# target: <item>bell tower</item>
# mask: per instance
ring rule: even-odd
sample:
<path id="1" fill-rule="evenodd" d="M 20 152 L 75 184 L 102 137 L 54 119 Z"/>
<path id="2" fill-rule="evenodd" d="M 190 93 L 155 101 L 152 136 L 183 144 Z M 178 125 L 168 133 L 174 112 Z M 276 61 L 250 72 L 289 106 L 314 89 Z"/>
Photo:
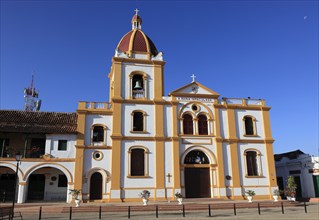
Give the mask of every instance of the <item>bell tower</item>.
<path id="1" fill-rule="evenodd" d="M 127 178 L 130 174 L 125 172 L 125 166 L 127 147 L 144 144 L 154 148 L 153 150 L 155 157 L 156 170 L 155 181 L 149 186 L 159 189 L 159 198 L 163 198 L 164 193 L 164 158 L 163 154 L 164 150 L 164 105 L 165 101 L 163 98 L 164 92 L 163 71 L 165 63 L 163 60 L 163 52 L 158 52 L 155 45 L 152 41 L 142 30 L 142 20 L 138 13 L 135 9 L 135 13 L 131 21 L 132 25 L 132 29 L 122 37 L 116 48 L 112 61 L 111 71 L 108 76 L 110 81 L 110 100 L 113 110 L 113 120 L 111 136 L 112 142 L 112 175 L 111 198 L 118 198 L 122 193 L 122 189 Z M 141 138 L 148 139 L 148 143 L 140 143 Z"/>
<path id="2" fill-rule="evenodd" d="M 162 96 L 164 95 L 163 72 L 163 68 L 165 64 L 163 60 L 163 52 L 158 52 L 155 45 L 152 41 L 142 30 L 142 20 L 138 13 L 137 8 L 131 21 L 132 25 L 132 29 L 123 36 L 116 48 L 114 58 L 113 56 L 111 70 L 109 74 L 110 84 L 110 102 L 117 100 L 162 100 Z"/>

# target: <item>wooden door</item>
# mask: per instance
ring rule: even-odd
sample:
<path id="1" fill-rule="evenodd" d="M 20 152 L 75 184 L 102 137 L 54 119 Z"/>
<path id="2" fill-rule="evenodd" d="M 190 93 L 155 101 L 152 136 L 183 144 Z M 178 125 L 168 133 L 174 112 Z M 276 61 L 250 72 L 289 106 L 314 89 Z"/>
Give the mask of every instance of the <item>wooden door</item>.
<path id="1" fill-rule="evenodd" d="M 209 168 L 185 168 L 185 182 L 186 194 L 186 198 L 209 198 L 211 197 Z"/>
<path id="2" fill-rule="evenodd" d="M 319 176 L 317 175 L 318 176 L 313 175 L 313 180 L 315 193 L 315 197 L 319 197 Z"/>
<path id="3" fill-rule="evenodd" d="M 91 176 L 90 187 L 90 200 L 95 200 L 102 199 L 102 175 L 100 173 L 96 172 Z"/>
<path id="4" fill-rule="evenodd" d="M 28 191 L 28 200 L 42 200 L 44 199 L 45 181 L 45 175 L 43 174 L 31 174 L 29 178 Z"/>
<path id="5" fill-rule="evenodd" d="M 297 198 L 302 198 L 302 188 L 301 183 L 300 176 L 294 176 L 295 183 L 297 184 L 296 195 Z"/>
<path id="6" fill-rule="evenodd" d="M 11 201 L 13 200 L 14 194 L 14 188 L 15 178 L 16 178 L 15 174 L 0 174 L 0 202 Z"/>

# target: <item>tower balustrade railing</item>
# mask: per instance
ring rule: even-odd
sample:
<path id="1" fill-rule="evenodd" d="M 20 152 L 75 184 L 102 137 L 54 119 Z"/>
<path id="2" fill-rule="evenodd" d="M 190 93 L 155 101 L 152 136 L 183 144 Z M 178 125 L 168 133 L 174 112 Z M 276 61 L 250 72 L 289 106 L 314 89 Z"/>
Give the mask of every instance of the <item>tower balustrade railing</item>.
<path id="1" fill-rule="evenodd" d="M 265 106 L 265 100 L 261 99 L 242 98 L 241 98 L 223 98 L 219 100 L 219 104 L 228 105 L 233 105 L 250 106 Z"/>

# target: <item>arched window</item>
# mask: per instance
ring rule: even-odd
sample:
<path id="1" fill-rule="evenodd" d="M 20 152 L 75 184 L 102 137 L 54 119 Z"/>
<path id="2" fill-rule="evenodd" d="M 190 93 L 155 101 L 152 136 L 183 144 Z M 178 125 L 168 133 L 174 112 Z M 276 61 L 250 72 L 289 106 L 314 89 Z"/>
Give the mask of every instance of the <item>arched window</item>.
<path id="1" fill-rule="evenodd" d="M 199 115 L 198 118 L 198 134 L 201 135 L 208 135 L 207 117 L 204 115 Z"/>
<path id="2" fill-rule="evenodd" d="M 144 90 L 145 92 L 143 76 L 139 74 L 134 74 L 132 80 L 132 95 L 133 99 L 145 98 L 144 97 Z"/>
<path id="3" fill-rule="evenodd" d="M 130 169 L 131 167 L 130 174 L 132 176 L 145 176 L 145 150 L 141 148 L 135 148 L 131 150 L 131 160 Z"/>
<path id="4" fill-rule="evenodd" d="M 104 128 L 101 126 L 94 126 L 93 130 L 93 134 L 92 141 L 95 142 L 104 142 Z"/>
<path id="5" fill-rule="evenodd" d="M 247 151 L 245 152 L 246 158 L 247 174 L 247 176 L 259 176 L 258 169 L 258 164 L 257 157 L 258 155 L 256 151 Z"/>
<path id="6" fill-rule="evenodd" d="M 184 164 L 208 164 L 210 163 L 208 158 L 206 154 L 204 152 L 197 150 L 191 150 L 186 156 L 184 160 Z"/>
<path id="7" fill-rule="evenodd" d="M 193 134 L 193 119 L 191 115 L 189 114 L 185 114 L 183 117 L 183 133 L 186 134 Z"/>
<path id="8" fill-rule="evenodd" d="M 132 113 L 133 117 L 133 131 L 144 131 L 144 116 L 143 112 L 137 111 Z"/>
<path id="9" fill-rule="evenodd" d="M 244 120 L 245 130 L 245 135 L 255 135 L 254 122 L 254 118 L 250 116 L 246 116 L 242 119 Z"/>

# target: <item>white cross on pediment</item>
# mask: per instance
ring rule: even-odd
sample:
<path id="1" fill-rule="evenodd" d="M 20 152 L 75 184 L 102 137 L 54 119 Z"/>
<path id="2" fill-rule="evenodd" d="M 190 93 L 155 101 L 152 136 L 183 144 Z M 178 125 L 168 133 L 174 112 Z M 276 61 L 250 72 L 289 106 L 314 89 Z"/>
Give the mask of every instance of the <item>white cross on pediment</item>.
<path id="1" fill-rule="evenodd" d="M 195 82 L 195 79 L 196 77 L 193 73 L 191 77 L 192 78 L 192 82 Z"/>
<path id="2" fill-rule="evenodd" d="M 134 10 L 136 13 L 137 16 L 139 11 L 137 8 Z"/>

